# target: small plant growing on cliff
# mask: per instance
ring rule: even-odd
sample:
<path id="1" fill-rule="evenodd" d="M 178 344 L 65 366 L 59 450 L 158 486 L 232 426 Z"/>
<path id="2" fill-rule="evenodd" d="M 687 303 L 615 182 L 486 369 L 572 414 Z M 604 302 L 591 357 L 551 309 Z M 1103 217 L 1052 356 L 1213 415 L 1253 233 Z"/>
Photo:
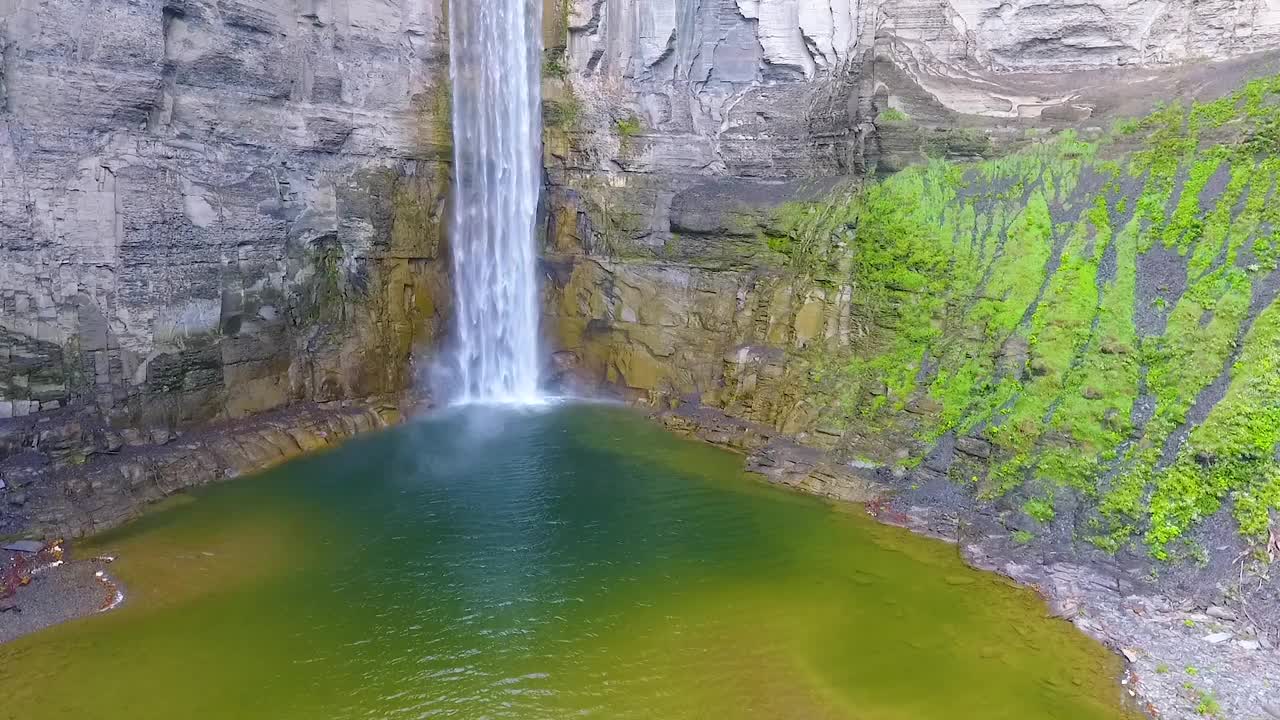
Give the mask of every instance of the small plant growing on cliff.
<path id="1" fill-rule="evenodd" d="M 347 320 L 347 314 L 343 264 L 343 249 L 335 237 L 327 236 L 316 241 L 311 249 L 311 262 L 313 274 L 310 280 L 307 294 L 300 306 L 301 316 L 307 323 L 340 325 Z"/>
<path id="2" fill-rule="evenodd" d="M 1202 691 L 1196 709 L 1197 713 L 1204 716 L 1214 716 L 1218 715 L 1221 709 L 1219 704 L 1215 697 L 1210 693 Z"/>
<path id="3" fill-rule="evenodd" d="M 546 100 L 543 104 L 543 114 L 544 122 L 547 126 L 567 131 L 575 126 L 581 113 L 581 105 L 575 96 L 570 95 L 561 100 Z"/>
<path id="4" fill-rule="evenodd" d="M 895 108 L 890 107 L 881 110 L 877 116 L 877 121 L 884 123 L 899 123 L 909 121 L 910 117 L 902 111 Z"/>
<path id="5" fill-rule="evenodd" d="M 1034 536 L 1031 532 L 1023 530 L 1019 530 L 1013 533 L 1014 542 L 1020 545 L 1028 545 L 1034 540 Z"/>
<path id="6" fill-rule="evenodd" d="M 641 121 L 638 117 L 632 115 L 616 121 L 614 129 L 617 135 L 625 140 L 636 136 L 643 132 L 643 125 Z"/>
<path id="7" fill-rule="evenodd" d="M 1131 135 L 1136 134 L 1141 127 L 1138 119 L 1127 119 L 1118 122 L 1115 127 L 1116 132 L 1121 135 Z"/>
<path id="8" fill-rule="evenodd" d="M 544 59 L 542 70 L 544 77 L 564 80 L 569 74 L 569 69 L 562 52 L 549 53 Z"/>
<path id="9" fill-rule="evenodd" d="M 1023 505 L 1023 511 L 1030 517 L 1043 524 L 1047 524 L 1052 522 L 1056 516 L 1056 512 L 1051 501 L 1038 498 L 1029 500 Z"/>

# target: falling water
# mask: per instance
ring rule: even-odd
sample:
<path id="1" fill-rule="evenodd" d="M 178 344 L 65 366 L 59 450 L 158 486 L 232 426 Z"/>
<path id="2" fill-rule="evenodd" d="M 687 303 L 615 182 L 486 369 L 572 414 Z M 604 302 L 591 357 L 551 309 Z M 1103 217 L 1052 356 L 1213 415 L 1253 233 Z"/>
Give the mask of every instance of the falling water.
<path id="1" fill-rule="evenodd" d="M 532 402 L 538 398 L 538 306 L 534 240 L 536 212 L 540 189 L 540 65 L 541 0 L 452 0 L 449 12 L 455 172 L 455 192 L 452 243 L 456 305 L 456 402 Z"/>

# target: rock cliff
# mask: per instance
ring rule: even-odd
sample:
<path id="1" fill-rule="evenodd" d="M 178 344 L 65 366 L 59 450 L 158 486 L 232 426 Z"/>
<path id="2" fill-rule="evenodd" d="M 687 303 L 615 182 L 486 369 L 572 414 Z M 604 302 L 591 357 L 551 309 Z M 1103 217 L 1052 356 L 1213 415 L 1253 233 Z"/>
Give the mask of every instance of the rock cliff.
<path id="1" fill-rule="evenodd" d="M 0 332 L 0 419 L 71 404 L 96 406 L 119 424 L 167 427 L 257 412 L 299 399 L 328 400 L 389 392 L 403 388 L 413 342 L 433 336 L 446 281 L 439 265 L 440 217 L 448 181 L 447 39 L 439 0 L 147 0 L 123 3 L 4 1 L 0 6 Z"/>
<path id="2" fill-rule="evenodd" d="M 1272 86 L 1246 83 L 1279 71 L 1280 0 L 1041 3 L 976 0 L 568 0 L 545 4 L 546 316 L 559 368 L 659 405 L 697 397 L 711 407 L 920 485 L 957 481 L 1005 504 L 1013 528 L 1052 526 L 1035 501 L 1084 502 L 1082 535 L 1113 546 L 1140 539 L 1167 555 L 1198 521 L 1228 503 L 1251 539 L 1268 529 L 1272 492 L 1265 431 L 1243 445 L 1209 447 L 1208 436 L 1252 426 L 1270 391 L 1255 360 L 1266 355 L 1275 282 L 1270 263 Z M 3 62 L 0 89 L 0 417 L 95 412 L 86 426 L 172 438 L 172 429 L 295 403 L 384 395 L 406 386 L 412 350 L 436 339 L 449 309 L 442 223 L 450 176 L 445 8 L 440 0 L 161 0 L 110 4 L 6 1 L 0 7 Z M 46 432 L 25 432 L 0 460 L 36 450 Z M 1193 109 L 1159 110 L 1168 102 L 1199 102 Z"/>
<path id="3" fill-rule="evenodd" d="M 560 367 L 661 406 L 695 402 L 824 449 L 929 504 L 960 492 L 989 503 L 1013 531 L 1169 557 L 1205 558 L 1205 546 L 1267 546 L 1280 500 L 1276 444 L 1268 408 L 1280 400 L 1267 380 L 1276 308 L 1274 173 L 1280 3 L 771 2 L 631 3 L 575 2 L 563 16 L 563 48 L 547 43 L 549 194 L 546 303 L 558 335 Z M 1242 535 L 1210 538 L 1201 522 L 1224 515 Z"/>
<path id="4" fill-rule="evenodd" d="M 836 170 L 859 170 L 864 159 L 876 162 L 878 149 L 863 152 L 878 112 L 893 108 L 931 126 L 951 127 L 979 122 L 1044 120 L 1049 125 L 1081 122 L 1098 113 L 1138 111 L 1153 98 L 1204 92 L 1213 79 L 1202 76 L 1173 89 L 1181 74 L 1162 72 L 1189 60 L 1199 65 L 1248 55 L 1280 46 L 1280 2 L 1269 0 L 1098 2 L 1043 3 L 982 0 L 703 0 L 699 2 L 604 0 L 573 0 L 558 6 L 558 24 L 548 36 L 558 67 L 568 71 L 586 109 L 602 106 L 612 121 L 634 119 L 644 142 L 633 142 L 625 153 L 593 158 L 593 169 L 608 169 L 613 161 L 628 170 L 690 170 L 741 176 L 813 175 Z"/>

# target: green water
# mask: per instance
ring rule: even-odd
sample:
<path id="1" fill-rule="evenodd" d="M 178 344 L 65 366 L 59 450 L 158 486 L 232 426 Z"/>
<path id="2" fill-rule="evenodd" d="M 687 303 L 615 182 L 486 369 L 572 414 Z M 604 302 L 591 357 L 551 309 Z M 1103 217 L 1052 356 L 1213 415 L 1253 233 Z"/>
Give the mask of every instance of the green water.
<path id="1" fill-rule="evenodd" d="M 742 473 L 740 458 L 670 436 L 623 409 L 581 406 L 520 413 L 478 411 L 441 417 L 358 440 L 328 454 L 304 459 L 258 477 L 209 488 L 81 550 L 119 553 L 114 569 L 130 593 L 122 608 L 0 646 L 4 682 L 0 718 L 42 719 L 251 718 L 314 720 L 356 718 L 846 718 L 864 720 L 1122 719 L 1117 661 L 1065 623 L 1048 619 L 1035 595 L 961 566 L 953 548 L 872 523 L 856 511 L 768 487 Z"/>

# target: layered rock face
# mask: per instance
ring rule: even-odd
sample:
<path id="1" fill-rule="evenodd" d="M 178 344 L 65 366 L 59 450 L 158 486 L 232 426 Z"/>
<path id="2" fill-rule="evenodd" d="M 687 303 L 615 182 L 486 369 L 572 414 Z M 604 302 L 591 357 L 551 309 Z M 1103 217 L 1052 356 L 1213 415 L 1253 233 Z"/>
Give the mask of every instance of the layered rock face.
<path id="1" fill-rule="evenodd" d="M 550 214 L 547 238 L 547 312 L 558 333 L 561 366 L 662 406 L 693 400 L 834 453 L 855 465 L 941 496 L 961 490 L 997 502 L 1011 530 L 1056 532 L 1113 549 L 1135 542 L 1160 557 L 1194 556 L 1196 523 L 1229 506 L 1248 542 L 1266 542 L 1279 497 L 1275 433 L 1260 432 L 1275 392 L 1265 381 L 1277 287 L 1272 216 L 1275 88 L 1249 80 L 1279 73 L 1277 2 L 1204 3 L 772 2 L 633 3 L 578 2 L 564 20 L 565 51 L 547 59 Z M 1161 104 L 1194 102 L 1198 109 L 1152 112 Z"/>
<path id="2" fill-rule="evenodd" d="M 561 6 L 547 45 L 564 45 L 564 65 L 588 110 L 605 105 L 615 121 L 629 111 L 646 131 L 644 149 L 594 163 L 596 169 L 607 169 L 609 159 L 632 171 L 688 170 L 742 176 L 810 175 L 862 169 L 864 140 L 877 111 L 895 107 L 930 125 L 965 125 L 964 115 L 1005 121 L 1043 119 L 1054 124 L 1078 122 L 1119 105 L 1132 114 L 1151 102 L 1145 96 L 1182 94 L 1199 88 L 1146 87 L 1164 73 L 1112 72 L 1118 68 L 1165 68 L 1184 61 L 1213 62 L 1242 56 L 1280 46 L 1280 3 L 1276 0 L 1176 1 L 1047 3 L 982 0 L 707 0 L 700 2 L 609 0 L 574 0 Z M 1139 86 L 1119 93 L 1117 86 Z"/>
<path id="3" fill-rule="evenodd" d="M 1104 2 L 1072 4 L 826 0 L 718 0 L 696 3 L 577 0 L 547 14 L 547 150 L 552 212 L 547 253 L 552 268 L 550 302 L 566 346 L 586 348 L 588 366 L 637 391 L 675 394 L 719 388 L 718 360 L 695 360 L 750 344 L 807 346 L 817 337 L 836 342 L 850 324 L 850 285 L 815 289 L 774 250 L 798 219 L 779 218 L 779 209 L 843 188 L 847 192 L 868 174 L 885 174 L 933 159 L 976 160 L 1034 146 L 1045 134 L 1072 128 L 1094 138 L 1120 118 L 1142 115 L 1164 100 L 1216 98 L 1273 69 L 1280 40 L 1280 1 L 1252 0 L 1218 4 Z M 616 333 L 650 337 L 640 349 L 624 341 L 623 357 L 598 357 L 599 343 L 579 343 L 589 326 L 592 339 Z M 713 347 L 690 345 L 694 337 L 715 338 Z"/>
<path id="4" fill-rule="evenodd" d="M 95 406 L 119 425 L 172 427 L 217 417 L 236 417 L 303 399 L 328 400 L 389 392 L 404 387 L 412 345 L 433 335 L 446 289 L 439 258 L 441 215 L 448 182 L 447 42 L 443 5 L 437 0 L 150 0 L 129 3 L 7 2 L 0 6 L 0 38 L 4 57 L 0 108 L 0 419 L 73 404 Z"/>
<path id="5" fill-rule="evenodd" d="M 258 472 L 298 456 L 340 444 L 359 434 L 386 427 L 399 421 L 399 410 L 393 406 L 358 403 L 297 404 L 250 418 L 211 423 L 172 439 L 166 431 L 153 430 L 149 438 L 132 428 L 119 431 L 64 417 L 32 416 L 0 428 L 0 450 L 25 444 L 39 445 L 42 454 L 26 453 L 11 458 L 3 467 L 7 485 L 6 507 L 0 514 L 0 532 L 38 534 L 48 538 L 79 538 L 116 527 L 140 516 L 147 506 L 190 488 Z M 84 463 L 85 452 L 93 455 L 92 461 Z"/>
<path id="6" fill-rule="evenodd" d="M 1045 460 L 1066 451 L 1104 463 L 1124 454 L 1140 501 L 1153 483 L 1239 449 L 1197 454 L 1194 445 L 1220 403 L 1252 412 L 1269 388 L 1230 389 L 1259 373 L 1239 369 L 1266 353 L 1275 279 L 1268 262 L 1273 219 L 1249 203 L 1269 207 L 1268 173 L 1236 170 L 1269 154 L 1271 90 L 1175 118 L 1148 114 L 1161 100 L 1214 99 L 1275 70 L 1280 21 L 1278 0 L 1075 4 L 826 0 L 575 0 L 546 4 L 546 316 L 561 368 L 658 404 L 690 398 L 873 467 L 915 470 L 921 482 L 967 474 L 985 488 L 1035 488 Z M 0 461 L 32 451 L 65 465 L 114 447 L 122 426 L 169 441 L 173 428 L 289 404 L 387 394 L 407 384 L 411 349 L 438 336 L 448 296 L 441 251 L 449 149 L 445 14 L 441 0 L 318 2 L 199 0 L 133 3 L 93 12 L 72 2 L 5 4 L 0 159 L 0 416 L 42 415 L 8 436 Z M 1095 303 L 1103 303 L 1131 248 L 1135 291 L 1116 338 L 1084 333 L 1064 282 L 1093 280 Z M 1168 515 L 1178 531 L 1242 484 L 1232 476 Z M 1074 429 L 999 435 L 1004 422 L 982 408 L 1045 424 L 1064 411 Z M 89 408 L 95 415 L 68 456 L 51 424 Z M 1129 373 L 1121 388 L 1080 381 L 1077 368 L 1116 362 Z M 1200 242 L 1213 218 L 1250 224 Z M 977 237 L 973 258 L 958 250 L 957 226 Z M 1213 348 L 1210 361 L 1188 365 L 1190 347 Z M 1045 351 L 1044 338 L 1061 334 L 1072 342 Z M 1253 510 L 1271 502 L 1250 484 Z M 1195 165 L 1197 152 L 1217 159 L 1212 169 Z M 1135 513 L 1131 496 L 1110 521 Z M 1083 213 L 1103 202 L 1107 221 Z M 1112 125 L 1139 116 L 1126 135 Z"/>
<path id="7" fill-rule="evenodd" d="M 820 86 L 806 82 L 846 69 L 866 24 L 866 10 L 860 3 L 842 0 L 816 2 L 737 0 L 685 3 L 666 0 L 650 3 L 578 1 L 558 29 L 568 36 L 551 38 L 549 45 L 564 44 L 565 63 L 574 70 L 574 87 L 587 110 L 581 118 L 589 123 L 592 109 L 602 109 L 615 121 L 633 121 L 645 131 L 643 146 L 614 159 L 626 169 L 641 172 L 683 170 L 718 174 L 771 177 L 841 170 L 841 149 L 814 142 L 806 127 L 807 110 Z M 762 135 L 772 138 L 769 143 L 756 142 Z"/>

